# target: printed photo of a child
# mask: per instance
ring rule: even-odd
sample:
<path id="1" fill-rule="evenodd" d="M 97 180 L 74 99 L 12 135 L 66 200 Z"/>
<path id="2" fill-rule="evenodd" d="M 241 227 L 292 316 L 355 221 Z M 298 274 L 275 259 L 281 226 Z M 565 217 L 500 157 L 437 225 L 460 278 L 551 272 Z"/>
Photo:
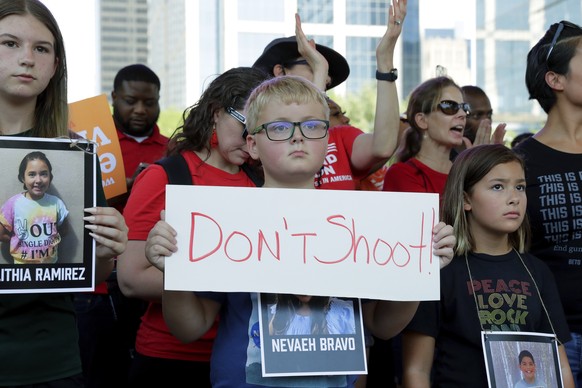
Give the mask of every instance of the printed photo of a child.
<path id="1" fill-rule="evenodd" d="M 87 200 L 94 195 L 86 192 L 86 179 L 85 153 L 78 149 L 71 151 L 70 142 L 42 141 L 2 139 L 0 161 L 3 168 L 3 184 L 0 188 L 0 265 L 80 264 L 84 262 L 83 235 L 84 231 L 83 208 L 88 207 Z"/>
<path id="2" fill-rule="evenodd" d="M 22 183 L 24 190 L 8 199 L 2 206 L 0 210 L 0 241 L 10 244 L 10 252 L 15 264 L 52 264 L 58 262 L 58 247 L 68 228 L 67 218 L 69 212 L 64 202 L 58 197 L 47 192 L 51 186 L 54 177 L 51 163 L 45 154 L 40 151 L 32 151 L 23 157 L 18 170 L 18 181 Z"/>

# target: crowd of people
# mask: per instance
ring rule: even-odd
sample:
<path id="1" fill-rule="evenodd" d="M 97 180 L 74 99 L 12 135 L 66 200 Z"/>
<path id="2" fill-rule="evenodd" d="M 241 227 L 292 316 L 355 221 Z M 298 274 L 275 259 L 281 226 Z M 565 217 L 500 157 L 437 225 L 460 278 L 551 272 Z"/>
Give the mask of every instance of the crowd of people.
<path id="1" fill-rule="evenodd" d="M 84 224 L 94 242 L 95 292 L 0 293 L 0 386 L 50 388 L 168 386 L 235 387 L 273 386 L 333 387 L 487 387 L 489 379 L 481 336 L 492 331 L 514 331 L 554 335 L 559 360 L 556 373 L 537 373 L 542 367 L 527 350 L 519 353 L 519 374 L 508 378 L 519 386 L 551 386 L 541 377 L 557 375 L 565 388 L 582 388 L 582 291 L 578 285 L 582 274 L 582 123 L 580 86 L 582 81 L 582 28 L 568 21 L 554 22 L 527 55 L 526 87 L 548 116 L 543 128 L 505 145 L 505 123 L 493 127 L 491 102 L 482 88 L 474 85 L 460 86 L 448 75 L 425 80 L 412 91 L 405 114 L 400 114 L 394 53 L 407 13 L 407 0 L 392 0 L 387 8 L 387 27 L 376 48 L 377 88 L 374 128 L 353 127 L 345 111 L 325 93 L 349 78 L 349 64 L 339 52 L 308 39 L 296 14 L 294 36 L 272 40 L 252 66 L 229 69 L 216 77 L 183 115 L 181 126 L 167 139 L 158 129 L 160 78 L 144 64 L 132 64 L 118 71 L 111 95 L 112 113 L 123 158 L 128 193 L 106 200 L 97 165 L 97 206 L 84 209 Z M 435 301 L 344 300 L 331 296 L 272 294 L 266 328 L 271 336 L 332 335 L 358 332 L 354 312 L 361 310 L 369 374 L 332 374 L 263 376 L 258 327 L 261 297 L 256 293 L 170 291 L 163 288 L 166 263 L 177 250 L 176 229 L 165 220 L 166 185 L 176 179 L 167 169 L 167 160 L 185 166 L 180 178 L 191 185 L 339 190 L 361 190 L 439 193 L 441 221 L 433 228 L 433 256 L 440 258 L 440 299 Z M 40 0 L 0 0 L 0 91 L 0 135 L 4 137 L 79 138 L 68 129 L 66 54 L 57 21 Z M 70 208 L 52 190 L 55 167 L 41 151 L 26 152 L 17 175 L 24 191 L 3 199 L 0 215 L 0 244 L 10 247 L 4 261 L 20 265 L 58 265 L 66 251 L 56 249 L 72 226 Z M 51 223 L 51 254 L 41 260 L 20 260 L 30 237 L 26 228 L 39 214 Z"/>

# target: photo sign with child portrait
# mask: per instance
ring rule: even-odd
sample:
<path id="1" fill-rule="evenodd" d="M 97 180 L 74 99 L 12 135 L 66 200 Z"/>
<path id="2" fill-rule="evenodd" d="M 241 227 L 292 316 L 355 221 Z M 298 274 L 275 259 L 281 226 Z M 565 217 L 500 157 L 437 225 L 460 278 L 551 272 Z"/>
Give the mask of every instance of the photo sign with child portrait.
<path id="1" fill-rule="evenodd" d="M 350 191 L 167 185 L 166 197 L 166 221 L 176 229 L 178 251 L 165 260 L 165 288 L 169 290 L 280 293 L 409 301 L 439 300 L 439 258 L 433 256 L 433 228 L 439 221 L 439 194 Z"/>
<path id="2" fill-rule="evenodd" d="M 269 377 L 326 375 L 346 375 L 367 374 L 367 369 L 363 324 L 361 312 L 361 303 L 359 299 L 283 294 L 259 294 L 259 312 L 262 376 Z"/>
<path id="3" fill-rule="evenodd" d="M 53 139 L 22 137 L 0 137 L 0 163 L 3 167 L 3 183 L 0 187 L 0 293 L 43 293 L 71 291 L 90 291 L 94 289 L 94 242 L 84 224 L 84 208 L 95 207 L 96 150 L 94 144 L 83 139 Z"/>
<path id="4" fill-rule="evenodd" d="M 525 332 L 507 332 L 482 332 L 482 340 L 489 386 L 491 388 L 524 388 L 528 387 L 547 388 L 562 388 L 563 385 L 559 357 L 557 338 L 552 334 Z"/>

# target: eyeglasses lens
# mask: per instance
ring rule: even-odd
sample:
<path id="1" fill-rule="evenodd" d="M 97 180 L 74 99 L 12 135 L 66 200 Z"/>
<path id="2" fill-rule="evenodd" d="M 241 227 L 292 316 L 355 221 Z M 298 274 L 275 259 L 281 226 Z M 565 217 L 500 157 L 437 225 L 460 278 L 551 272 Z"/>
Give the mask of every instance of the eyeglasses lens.
<path id="1" fill-rule="evenodd" d="M 295 127 L 299 126 L 301 132 L 304 137 L 308 139 L 320 139 L 326 136 L 329 125 L 328 121 L 320 120 L 309 120 L 302 122 L 294 122 L 280 121 L 268 123 L 263 125 L 262 128 L 266 130 L 267 136 L 271 141 L 282 141 L 290 139 L 293 135 L 295 131 Z"/>
<path id="2" fill-rule="evenodd" d="M 450 101 L 446 100 L 445 101 L 441 101 L 438 105 L 439 108 L 444 114 L 449 115 L 455 115 L 461 108 L 466 114 L 470 114 L 470 105 L 467 103 L 458 103 L 454 101 Z"/>

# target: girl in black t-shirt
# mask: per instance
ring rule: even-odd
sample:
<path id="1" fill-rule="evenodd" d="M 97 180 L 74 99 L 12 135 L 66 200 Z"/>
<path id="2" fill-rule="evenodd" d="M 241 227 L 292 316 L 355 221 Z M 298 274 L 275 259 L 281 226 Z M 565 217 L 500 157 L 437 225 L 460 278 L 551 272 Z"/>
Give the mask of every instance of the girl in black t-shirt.
<path id="1" fill-rule="evenodd" d="M 453 226 L 456 239 L 455 256 L 450 264 L 441 270 L 441 290 L 440 301 L 422 302 L 412 321 L 403 332 L 403 387 L 455 387 L 487 387 L 488 383 L 481 339 L 481 331 L 520 331 L 554 333 L 559 341 L 560 366 L 565 387 L 575 387 L 563 344 L 570 336 L 554 280 L 547 266 L 539 259 L 526 253 L 529 230 L 526 214 L 527 199 L 523 159 L 503 145 L 480 145 L 464 151 L 455 159 L 445 187 L 442 221 Z"/>

